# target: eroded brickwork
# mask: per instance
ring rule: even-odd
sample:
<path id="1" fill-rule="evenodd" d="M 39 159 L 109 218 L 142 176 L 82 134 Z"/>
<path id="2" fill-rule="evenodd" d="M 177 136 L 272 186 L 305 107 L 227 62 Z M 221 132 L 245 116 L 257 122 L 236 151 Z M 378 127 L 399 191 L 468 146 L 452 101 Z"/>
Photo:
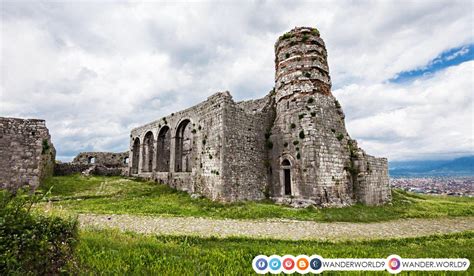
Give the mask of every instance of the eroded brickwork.
<path id="1" fill-rule="evenodd" d="M 52 175 L 54 166 L 56 152 L 44 120 L 32 119 L 4 118 L 0 116 L 0 188 L 16 189 L 26 185 L 32 188 L 38 187 L 42 180 Z"/>
<path id="2" fill-rule="evenodd" d="M 275 88 L 263 99 L 235 103 L 228 92 L 218 93 L 210 97 L 203 103 L 132 130 L 131 134 L 129 174 L 156 180 L 181 190 L 204 195 L 212 199 L 223 201 L 256 200 L 270 197 L 276 201 L 301 207 L 310 205 L 325 206 L 344 206 L 360 202 L 372 205 L 383 204 L 391 199 L 386 159 L 369 156 L 350 137 L 345 128 L 344 114 L 339 103 L 331 93 L 331 83 L 325 45 L 317 30 L 312 28 L 295 28 L 278 39 L 275 45 Z"/>

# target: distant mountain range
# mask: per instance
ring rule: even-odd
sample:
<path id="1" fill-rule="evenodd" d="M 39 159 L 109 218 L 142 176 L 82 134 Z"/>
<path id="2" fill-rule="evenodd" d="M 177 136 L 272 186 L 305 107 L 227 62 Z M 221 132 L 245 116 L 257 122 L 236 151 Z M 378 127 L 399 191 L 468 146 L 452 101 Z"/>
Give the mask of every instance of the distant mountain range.
<path id="1" fill-rule="evenodd" d="M 412 177 L 435 176 L 474 176 L 474 155 L 450 160 L 427 160 L 405 161 L 397 161 L 389 162 L 389 172 L 391 177 Z"/>

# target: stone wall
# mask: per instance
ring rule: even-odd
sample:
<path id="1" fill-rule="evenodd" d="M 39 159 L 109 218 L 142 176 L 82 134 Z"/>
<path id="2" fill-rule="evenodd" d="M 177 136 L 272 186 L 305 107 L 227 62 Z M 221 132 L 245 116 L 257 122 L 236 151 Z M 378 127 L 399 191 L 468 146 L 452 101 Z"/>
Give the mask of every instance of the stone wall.
<path id="1" fill-rule="evenodd" d="M 72 163 L 77 164 L 96 164 L 103 165 L 109 167 L 128 167 L 129 157 L 129 151 L 125 152 L 118 153 L 108 152 L 81 152 L 73 159 Z"/>
<path id="2" fill-rule="evenodd" d="M 357 171 L 357 178 L 356 195 L 357 201 L 367 205 L 381 205 L 387 202 L 391 201 L 391 194 L 388 176 L 388 162 L 386 158 L 377 158 L 363 153 L 361 157 L 354 161 Z"/>
<path id="3" fill-rule="evenodd" d="M 54 167 L 54 175 L 57 176 L 64 176 L 69 175 L 83 173 L 81 172 L 85 171 L 90 168 L 91 165 L 87 164 L 67 163 L 57 163 Z"/>
<path id="4" fill-rule="evenodd" d="M 199 193 L 216 200 L 228 200 L 223 192 L 222 172 L 223 124 L 223 115 L 225 106 L 234 102 L 228 92 L 215 93 L 202 103 L 195 106 L 169 115 L 153 122 L 132 130 L 130 142 L 130 155 L 129 174 L 159 181 L 177 189 L 193 193 Z M 151 161 L 151 170 L 148 169 Z"/>
<path id="5" fill-rule="evenodd" d="M 54 166 L 56 152 L 44 120 L 34 119 L 28 119 L 8 118 L 0 117 L 0 188 L 16 189 L 25 185 L 27 185 L 32 188 L 37 188 L 44 179 L 52 175 Z"/>
<path id="6" fill-rule="evenodd" d="M 224 113 L 224 139 L 223 143 L 224 147 L 223 178 L 226 196 L 232 201 L 241 200 L 257 200 L 262 199 L 268 196 L 269 182 L 269 163 L 268 148 L 271 146 L 267 144 L 266 136 L 270 131 L 274 117 L 273 100 L 271 95 L 259 100 L 242 102 L 235 104 L 231 104 L 227 105 Z"/>

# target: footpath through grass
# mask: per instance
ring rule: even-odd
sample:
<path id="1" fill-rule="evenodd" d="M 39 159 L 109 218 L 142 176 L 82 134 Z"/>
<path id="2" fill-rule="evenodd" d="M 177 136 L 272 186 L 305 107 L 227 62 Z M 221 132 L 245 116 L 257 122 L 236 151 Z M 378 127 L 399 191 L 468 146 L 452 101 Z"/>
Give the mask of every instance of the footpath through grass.
<path id="1" fill-rule="evenodd" d="M 184 216 L 239 219 L 276 219 L 274 218 L 301 220 L 310 220 L 326 222 L 342 221 L 347 222 L 369 222 L 384 221 L 403 218 L 431 218 L 465 216 L 474 216 L 474 198 L 467 198 L 419 195 L 398 190 L 392 192 L 393 200 L 391 204 L 379 207 L 371 207 L 359 205 L 343 208 L 331 208 L 319 209 L 311 207 L 303 209 L 296 209 L 274 204 L 268 201 L 225 204 L 214 202 L 204 198 L 196 199 L 191 199 L 187 193 L 175 190 L 165 185 L 118 177 L 83 177 L 79 175 L 61 176 L 50 178 L 41 188 L 44 192 L 51 188 L 51 204 L 44 203 L 42 207 L 69 212 L 78 213 L 155 215 L 166 216 Z"/>
<path id="2" fill-rule="evenodd" d="M 291 241 L 271 240 L 258 240 L 243 238 L 230 238 L 226 239 L 189 237 L 149 236 L 132 233 L 124 233 L 113 230 L 104 230 L 100 231 L 81 231 L 80 242 L 76 253 L 80 267 L 81 273 L 89 273 L 162 275 L 252 275 L 251 261 L 256 255 L 263 254 L 269 256 L 274 254 L 282 256 L 288 254 L 296 256 L 302 254 L 310 256 L 314 254 L 320 255 L 324 258 L 385 258 L 392 254 L 396 254 L 404 258 L 467 258 L 474 261 L 474 232 L 415 238 L 350 242 Z M 466 272 L 454 275 L 474 275 L 474 269 L 472 263 L 470 269 Z M 410 272 L 410 275 L 426 274 L 426 272 L 416 273 Z M 362 275 L 372 274 L 367 272 L 354 273 Z M 379 275 L 387 275 L 387 272 L 380 272 Z"/>

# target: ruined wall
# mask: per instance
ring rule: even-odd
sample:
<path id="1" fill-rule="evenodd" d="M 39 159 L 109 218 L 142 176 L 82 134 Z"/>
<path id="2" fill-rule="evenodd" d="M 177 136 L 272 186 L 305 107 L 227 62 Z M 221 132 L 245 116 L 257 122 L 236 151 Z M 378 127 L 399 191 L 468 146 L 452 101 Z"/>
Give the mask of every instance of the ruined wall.
<path id="1" fill-rule="evenodd" d="M 198 193 L 215 200 L 227 200 L 223 191 L 222 172 L 222 154 L 224 125 L 223 120 L 223 111 L 226 105 L 234 102 L 228 92 L 215 93 L 202 103 L 190 108 L 177 112 L 153 122 L 132 130 L 130 142 L 130 174 L 166 183 L 172 187 L 191 193 Z M 151 151 L 149 147 L 144 147 L 143 142 L 147 134 L 151 134 L 153 138 L 153 147 Z M 152 158 L 152 171 L 143 171 L 143 167 Z M 184 158 L 178 158 L 183 153 L 185 154 Z M 167 135 L 158 135 L 164 131 Z M 163 164 L 168 164 L 167 168 L 163 168 Z M 185 124 L 184 133 L 181 127 Z"/>
<path id="2" fill-rule="evenodd" d="M 357 183 L 354 191 L 358 202 L 360 202 L 366 205 L 381 205 L 387 202 L 391 201 L 391 193 L 388 175 L 388 162 L 386 158 L 377 158 L 363 153 L 358 159 L 354 160 L 354 164 L 357 169 Z"/>
<path id="3" fill-rule="evenodd" d="M 89 164 L 66 163 L 65 163 L 56 163 L 54 167 L 54 175 L 57 176 L 64 176 L 69 175 L 83 173 L 81 172 L 85 171 L 90 168 L 91 165 Z"/>
<path id="4" fill-rule="evenodd" d="M 239 200 L 255 200 L 262 199 L 268 196 L 269 172 L 269 162 L 268 149 L 270 145 L 266 143 L 266 134 L 270 132 L 274 117 L 273 100 L 270 95 L 262 99 L 237 103 L 228 105 L 225 110 L 224 131 L 224 149 L 223 180 L 225 184 L 225 193 L 232 201 Z"/>
<path id="5" fill-rule="evenodd" d="M 128 167 L 129 157 L 129 151 L 125 152 L 118 153 L 108 152 L 81 152 L 73 159 L 72 163 L 77 164 L 82 164 L 84 165 L 89 164 L 96 164 L 103 165 L 109 167 Z"/>
<path id="6" fill-rule="evenodd" d="M 52 175 L 54 166 L 56 152 L 44 120 L 8 118 L 0 117 L 0 188 L 16 189 L 25 185 L 35 188 L 39 186 L 40 182 L 46 178 Z"/>

